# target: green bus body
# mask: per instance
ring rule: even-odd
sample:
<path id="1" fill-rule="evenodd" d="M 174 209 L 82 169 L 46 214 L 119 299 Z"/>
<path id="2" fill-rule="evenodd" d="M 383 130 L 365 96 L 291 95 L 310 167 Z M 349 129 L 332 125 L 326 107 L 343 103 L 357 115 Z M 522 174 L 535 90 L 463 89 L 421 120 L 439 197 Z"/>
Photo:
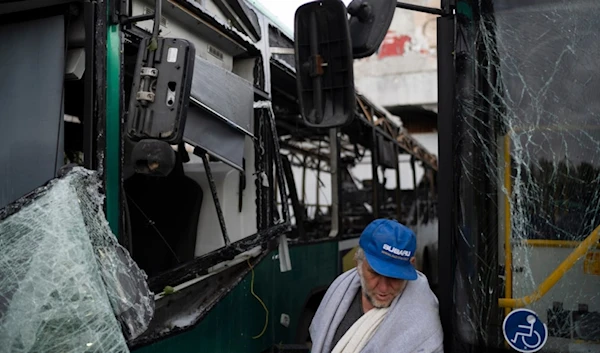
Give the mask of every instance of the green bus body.
<path id="1" fill-rule="evenodd" d="M 251 295 L 252 274 L 246 275 L 242 282 L 238 285 L 213 308 L 200 324 L 188 331 L 135 351 L 145 353 L 171 351 L 182 352 L 262 352 L 279 343 L 295 342 L 298 320 L 302 315 L 305 298 L 309 298 L 314 288 L 326 288 L 339 272 L 337 257 L 338 250 L 335 241 L 321 244 L 293 246 L 290 250 L 293 271 L 280 273 L 279 262 L 276 258 L 277 252 L 272 252 L 254 269 L 254 292 L 269 307 L 267 314 L 258 300 Z M 291 320 L 288 327 L 281 324 L 281 314 L 289 315 Z M 263 329 L 268 314 L 267 328 L 262 336 L 258 337 Z"/>

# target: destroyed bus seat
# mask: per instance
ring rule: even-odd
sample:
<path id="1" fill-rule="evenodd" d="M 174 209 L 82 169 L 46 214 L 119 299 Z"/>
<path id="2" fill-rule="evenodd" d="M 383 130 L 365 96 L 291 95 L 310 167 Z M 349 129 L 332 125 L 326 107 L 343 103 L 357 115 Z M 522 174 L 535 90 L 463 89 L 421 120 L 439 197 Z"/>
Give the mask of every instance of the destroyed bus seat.
<path id="1" fill-rule="evenodd" d="M 125 181 L 125 191 L 127 199 L 131 225 L 133 252 L 133 257 L 140 266 L 151 276 L 167 270 L 175 266 L 180 262 L 193 260 L 196 243 L 198 223 L 203 197 L 203 190 L 196 182 L 184 174 L 181 155 L 177 153 L 176 165 L 172 172 L 166 177 L 156 177 L 139 174 L 135 174 Z M 177 258 L 173 255 L 168 246 L 172 248 Z"/>

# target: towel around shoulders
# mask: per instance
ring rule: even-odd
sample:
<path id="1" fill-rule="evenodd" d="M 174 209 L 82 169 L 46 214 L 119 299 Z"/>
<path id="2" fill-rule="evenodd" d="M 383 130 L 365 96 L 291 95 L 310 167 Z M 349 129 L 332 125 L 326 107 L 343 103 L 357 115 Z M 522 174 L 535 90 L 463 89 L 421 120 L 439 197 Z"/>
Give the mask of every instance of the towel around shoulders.
<path id="1" fill-rule="evenodd" d="M 360 353 L 384 353 L 388 352 L 419 353 L 443 353 L 443 333 L 439 317 L 438 300 L 430 289 L 427 278 L 419 271 L 417 280 L 409 281 L 402 295 L 394 299 L 385 317 L 371 338 Z M 360 290 L 360 280 L 355 268 L 339 276 L 329 287 L 314 317 L 310 327 L 310 332 L 312 343 L 311 353 L 331 353 L 333 348 L 331 344 L 336 330 L 351 304 L 357 290 Z"/>

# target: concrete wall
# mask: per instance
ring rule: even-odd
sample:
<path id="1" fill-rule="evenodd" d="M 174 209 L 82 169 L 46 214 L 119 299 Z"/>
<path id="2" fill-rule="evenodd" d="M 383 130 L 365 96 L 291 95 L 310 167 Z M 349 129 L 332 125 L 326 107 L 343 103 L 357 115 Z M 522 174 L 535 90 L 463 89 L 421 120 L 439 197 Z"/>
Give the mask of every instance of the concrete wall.
<path id="1" fill-rule="evenodd" d="M 378 104 L 387 107 L 410 105 L 419 105 L 433 107 L 437 104 L 437 69 L 436 20 L 437 16 L 403 9 L 396 9 L 395 16 L 386 36 L 378 52 L 371 57 L 355 61 L 354 67 L 355 81 L 358 89 Z M 403 2 L 424 6 L 440 8 L 440 0 L 404 0 Z"/>

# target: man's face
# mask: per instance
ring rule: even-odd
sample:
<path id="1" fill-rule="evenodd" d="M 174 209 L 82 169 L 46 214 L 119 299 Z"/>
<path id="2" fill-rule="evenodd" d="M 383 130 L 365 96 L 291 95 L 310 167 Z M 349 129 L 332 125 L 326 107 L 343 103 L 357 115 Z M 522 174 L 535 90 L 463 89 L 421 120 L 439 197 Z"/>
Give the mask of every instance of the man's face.
<path id="1" fill-rule="evenodd" d="M 357 267 L 363 293 L 373 307 L 380 308 L 385 308 L 390 306 L 392 301 L 403 291 L 407 283 L 407 280 L 398 279 L 382 276 L 373 270 L 365 258 Z"/>

